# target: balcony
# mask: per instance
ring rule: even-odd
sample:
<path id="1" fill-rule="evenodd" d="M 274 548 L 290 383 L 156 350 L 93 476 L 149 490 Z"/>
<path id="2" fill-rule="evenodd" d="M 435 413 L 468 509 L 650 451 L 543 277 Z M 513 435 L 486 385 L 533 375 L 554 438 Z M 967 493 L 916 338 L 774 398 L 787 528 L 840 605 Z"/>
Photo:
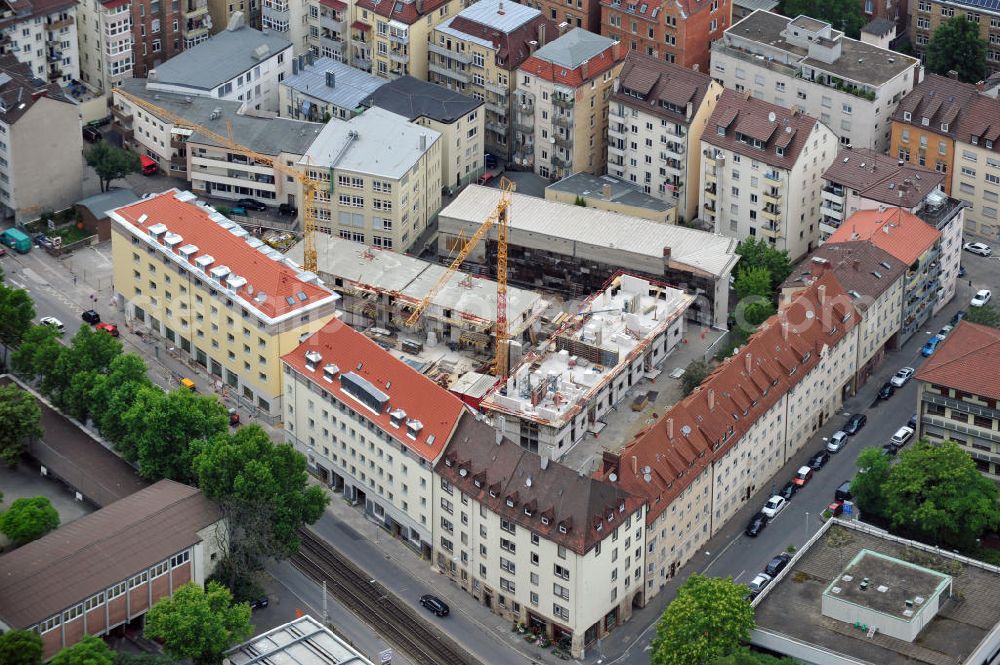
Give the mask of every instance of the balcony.
<path id="1" fill-rule="evenodd" d="M 759 231 L 763 234 L 769 237 L 776 239 L 783 237 L 780 225 L 771 223 L 773 224 L 767 224 L 759 228 Z"/>
<path id="2" fill-rule="evenodd" d="M 183 32 L 186 42 L 194 42 L 192 46 L 197 44 L 202 39 L 207 38 L 209 32 L 209 28 L 203 24 L 196 27 L 191 27 Z M 186 45 L 186 49 L 191 47 Z"/>
<path id="3" fill-rule="evenodd" d="M 370 50 L 372 41 L 367 37 L 365 32 L 356 30 L 352 32 L 350 40 L 354 46 L 361 48 Z"/>
<path id="4" fill-rule="evenodd" d="M 409 43 L 409 37 L 407 33 L 390 32 L 388 35 L 389 40 L 394 43 L 406 45 L 410 44 Z"/>
<path id="5" fill-rule="evenodd" d="M 49 81 L 56 81 L 60 79 L 63 75 L 63 71 L 58 68 L 54 68 L 49 71 L 48 76 Z"/>
<path id="6" fill-rule="evenodd" d="M 492 101 L 487 101 L 485 104 L 486 109 L 492 112 L 497 115 L 504 116 L 506 115 L 508 110 L 505 103 L 502 105 Z"/>
<path id="7" fill-rule="evenodd" d="M 487 120 L 485 124 L 486 129 L 500 135 L 506 135 L 508 128 L 505 123 L 498 122 L 491 120 Z"/>
<path id="8" fill-rule="evenodd" d="M 552 166 L 555 168 L 568 168 L 569 164 L 567 160 L 554 156 L 551 159 Z"/>
<path id="9" fill-rule="evenodd" d="M 608 133 L 609 138 L 614 138 L 624 140 L 627 129 L 625 125 L 621 123 L 612 121 L 613 122 L 609 122 Z"/>
<path id="10" fill-rule="evenodd" d="M 555 134 L 554 139 L 555 145 L 565 149 L 568 151 L 571 151 L 573 147 L 573 140 L 572 136 L 566 136 Z"/>
<path id="11" fill-rule="evenodd" d="M 188 5 L 183 14 L 184 19 L 195 19 L 208 13 L 208 9 L 207 4 L 199 6 L 194 6 Z"/>
<path id="12" fill-rule="evenodd" d="M 714 198 L 717 194 L 717 185 L 713 182 L 704 188 L 705 193 L 706 197 L 710 197 Z"/>
<path id="13" fill-rule="evenodd" d="M 514 125 L 514 129 L 518 132 L 522 134 L 529 135 L 533 135 L 535 130 L 533 124 L 525 124 L 521 122 L 515 121 Z"/>
<path id="14" fill-rule="evenodd" d="M 839 222 L 844 219 L 844 209 L 843 205 L 826 200 L 823 203 L 820 207 L 821 213 L 825 216 L 836 220 Z"/>
<path id="15" fill-rule="evenodd" d="M 518 113 L 527 116 L 534 116 L 535 108 L 532 100 L 528 100 L 516 103 Z"/>
<path id="16" fill-rule="evenodd" d="M 609 105 L 609 122 L 615 122 L 624 123 L 626 117 L 622 114 L 619 114 L 615 104 Z"/>
<path id="17" fill-rule="evenodd" d="M 428 64 L 428 70 L 440 76 L 467 84 L 472 80 L 468 74 L 435 64 Z"/>
<path id="18" fill-rule="evenodd" d="M 670 141 L 660 144 L 670 157 L 681 160 L 685 152 L 685 146 L 680 143 Z"/>
<path id="19" fill-rule="evenodd" d="M 765 178 L 771 181 L 779 183 L 781 182 L 781 175 L 777 172 L 772 171 L 764 174 Z"/>
<path id="20" fill-rule="evenodd" d="M 573 116 L 566 114 L 558 115 L 560 114 L 553 114 L 552 119 L 553 125 L 563 128 L 567 130 L 572 130 L 574 126 L 573 121 Z"/>
<path id="21" fill-rule="evenodd" d="M 663 165 L 668 171 L 672 171 L 675 175 L 679 175 L 683 169 L 684 166 L 682 161 L 668 156 L 668 153 L 661 153 L 660 158 Z"/>
<path id="22" fill-rule="evenodd" d="M 783 200 L 783 196 L 778 189 L 767 190 L 763 194 L 763 200 L 765 204 L 769 204 L 773 206 L 779 206 Z"/>
<path id="23" fill-rule="evenodd" d="M 625 154 L 625 148 L 623 144 L 619 144 L 613 141 L 609 141 L 608 146 L 608 150 L 609 156 L 615 156 L 623 159 Z M 617 161 L 616 164 L 621 165 L 622 163 L 621 161 Z"/>
<path id="24" fill-rule="evenodd" d="M 355 67 L 367 72 L 371 72 L 372 63 L 370 57 L 356 56 L 352 58 L 352 59 L 350 64 Z"/>
<path id="25" fill-rule="evenodd" d="M 553 95 L 551 98 L 552 104 L 558 108 L 567 109 L 573 109 L 575 101 L 573 98 L 560 95 Z"/>
<path id="26" fill-rule="evenodd" d="M 775 222 L 782 220 L 782 212 L 780 208 L 775 206 L 765 206 L 760 212 L 762 216 L 766 218 Z"/>
<path id="27" fill-rule="evenodd" d="M 713 176 L 715 175 L 714 170 L 719 160 L 716 158 L 715 154 L 709 151 L 703 151 L 703 162 L 705 166 L 710 168 Z"/>
<path id="28" fill-rule="evenodd" d="M 706 201 L 703 205 L 703 209 L 707 212 L 714 214 L 716 211 L 716 206 L 714 201 Z"/>
<path id="29" fill-rule="evenodd" d="M 469 64 L 473 61 L 471 55 L 449 50 L 446 48 L 437 44 L 429 43 L 427 49 L 431 52 L 458 62 L 465 64 Z"/>
<path id="30" fill-rule="evenodd" d="M 392 49 L 389 53 L 389 59 L 394 62 L 402 64 L 407 64 L 410 60 L 408 52 L 400 49 Z"/>
<path id="31" fill-rule="evenodd" d="M 51 31 L 58 30 L 62 28 L 67 27 L 74 24 L 74 19 L 71 15 L 66 17 L 46 24 L 46 29 Z"/>
<path id="32" fill-rule="evenodd" d="M 338 33 L 343 33 L 345 28 L 345 23 L 342 19 L 338 19 L 336 15 L 320 14 L 320 27 L 323 29 Z"/>
<path id="33" fill-rule="evenodd" d="M 187 139 L 175 134 L 171 134 L 170 144 L 171 150 L 186 150 L 186 145 Z"/>

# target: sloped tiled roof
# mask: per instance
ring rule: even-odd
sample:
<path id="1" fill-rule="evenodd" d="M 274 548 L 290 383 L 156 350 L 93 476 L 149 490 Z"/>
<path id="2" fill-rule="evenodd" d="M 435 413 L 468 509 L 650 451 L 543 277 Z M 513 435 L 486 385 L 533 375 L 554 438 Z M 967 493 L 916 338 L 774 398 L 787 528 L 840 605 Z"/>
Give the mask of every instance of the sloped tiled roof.
<path id="1" fill-rule="evenodd" d="M 807 287 L 826 272 L 832 271 L 843 289 L 854 298 L 859 309 L 864 309 L 864 301 L 854 297 L 853 293 L 875 300 L 896 282 L 909 266 L 876 245 L 865 241 L 847 242 L 826 242 L 811 253 L 808 259 L 800 262 L 789 277 L 781 284 L 781 289 L 798 289 Z"/>
<path id="2" fill-rule="evenodd" d="M 823 348 L 835 346 L 858 322 L 859 317 L 850 297 L 840 286 L 832 273 L 826 273 L 797 295 L 787 307 L 764 323 L 735 356 L 728 358 L 690 395 L 674 405 L 655 423 L 641 432 L 617 454 L 606 453 L 596 477 L 609 480 L 613 473 L 623 490 L 646 497 L 650 504 L 646 523 L 651 523 L 712 463 L 721 459 L 754 424 L 817 365 Z"/>
<path id="3" fill-rule="evenodd" d="M 1000 329 L 968 322 L 962 320 L 939 346 L 931 357 L 925 361 L 914 377 L 921 381 L 941 385 L 975 395 L 1000 400 L 1000 381 L 996 380 L 1000 372 Z"/>
<path id="4" fill-rule="evenodd" d="M 713 82 L 709 75 L 630 50 L 619 76 L 617 89 L 612 95 L 612 99 L 631 107 L 638 107 L 647 112 L 681 123 L 687 124 L 688 120 L 683 113 L 676 113 L 664 107 L 662 103 L 670 104 L 680 109 L 686 109 L 687 104 L 692 104 L 692 113 L 696 113 Z M 639 97 L 629 94 L 626 90 L 637 93 Z"/>
<path id="5" fill-rule="evenodd" d="M 308 338 L 293 351 L 282 357 L 283 362 L 292 367 L 322 390 L 337 394 L 338 399 L 420 457 L 431 462 L 436 460 L 447 443 L 464 408 L 463 403 L 449 391 L 387 352 L 369 338 L 346 325 L 337 318 Z M 385 399 L 387 407 L 376 412 L 343 388 L 345 374 L 348 382 Z M 406 421 L 418 421 L 420 426 L 416 436 L 408 436 L 406 425 L 394 426 L 391 422 L 390 412 L 404 411 Z"/>
<path id="6" fill-rule="evenodd" d="M 975 136 L 977 146 L 984 149 L 991 149 L 993 152 L 1000 153 L 1000 99 L 981 94 L 977 94 L 966 106 L 959 119 L 957 133 L 958 140 L 969 144 Z M 991 142 L 992 148 L 987 148 L 987 141 Z"/>
<path id="7" fill-rule="evenodd" d="M 439 25 L 436 30 L 460 39 L 467 39 L 495 50 L 496 65 L 508 70 L 517 69 L 531 54 L 531 43 L 558 35 L 556 24 L 544 17 L 539 10 L 509 1 L 505 4 L 498 0 L 479 0 L 448 20 Z"/>
<path id="8" fill-rule="evenodd" d="M 830 237 L 827 241 L 837 243 L 857 240 L 870 241 L 909 266 L 940 239 L 941 233 L 918 217 L 900 208 L 892 207 L 881 210 L 860 210 L 851 215 Z"/>
<path id="9" fill-rule="evenodd" d="M 964 110 L 977 95 L 976 86 L 935 74 L 928 74 L 901 100 L 892 117 L 893 121 L 911 125 L 922 130 L 955 138 L 959 123 L 958 121 Z M 904 113 L 910 113 L 910 120 L 904 120 Z M 948 131 L 942 130 L 942 124 L 948 124 Z M 923 126 L 923 120 L 926 116 L 928 124 Z"/>
<path id="10" fill-rule="evenodd" d="M 73 104 L 57 83 L 45 83 L 34 77 L 30 65 L 19 62 L 14 55 L 7 53 L 0 56 L 0 119 L 9 124 L 14 124 L 40 99 L 44 97 L 56 101 Z"/>
<path id="11" fill-rule="evenodd" d="M 356 7 L 368 10 L 375 14 L 386 18 L 408 24 L 412 24 L 421 18 L 434 13 L 442 6 L 446 4 L 448 0 L 427 0 L 423 3 L 419 3 L 415 0 L 358 0 Z M 423 6 L 418 9 L 418 4 Z"/>
<path id="12" fill-rule="evenodd" d="M 466 412 L 435 471 L 465 494 L 488 506 L 490 510 L 537 534 L 579 554 L 584 554 L 613 532 L 623 519 L 641 506 L 643 499 L 612 483 L 580 474 L 558 462 L 545 461 L 537 454 L 529 451 L 505 438 L 499 439 L 497 431 Z"/>
<path id="13" fill-rule="evenodd" d="M 576 88 L 585 82 L 594 79 L 623 61 L 628 52 L 622 43 L 587 31 L 580 28 L 575 28 L 538 50 L 521 65 L 520 70 L 552 82 Z"/>
<path id="14" fill-rule="evenodd" d="M 944 174 L 905 162 L 901 164 L 895 159 L 866 148 L 857 149 L 845 148 L 840 151 L 835 160 L 823 175 L 823 179 L 857 191 L 862 198 L 911 209 L 922 203 L 929 193 L 942 185 L 945 179 Z"/>

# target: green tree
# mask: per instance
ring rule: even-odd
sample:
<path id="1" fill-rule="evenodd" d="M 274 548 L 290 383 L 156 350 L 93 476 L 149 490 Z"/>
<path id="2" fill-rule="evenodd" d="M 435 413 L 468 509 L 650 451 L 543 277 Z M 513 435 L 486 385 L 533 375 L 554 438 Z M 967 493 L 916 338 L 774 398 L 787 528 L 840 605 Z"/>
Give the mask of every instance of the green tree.
<path id="1" fill-rule="evenodd" d="M 93 168 L 99 177 L 102 192 L 108 191 L 111 182 L 115 179 L 123 178 L 128 174 L 140 171 L 140 162 L 139 157 L 130 151 L 119 148 L 104 141 L 100 141 L 88 150 L 85 155 L 87 164 Z"/>
<path id="2" fill-rule="evenodd" d="M 231 646 L 247 638 L 252 632 L 250 621 L 250 606 L 245 603 L 233 605 L 230 591 L 218 583 L 208 582 L 204 590 L 193 583 L 183 585 L 170 597 L 162 599 L 148 611 L 145 622 L 145 635 L 150 638 L 163 640 L 168 654 L 178 659 L 189 659 L 197 665 L 214 665 L 220 662 L 225 651 Z"/>
<path id="3" fill-rule="evenodd" d="M 41 425 L 41 411 L 38 403 L 31 394 L 14 385 L 0 386 L 0 461 L 10 466 L 16 465 L 23 453 L 26 443 L 32 439 L 42 436 L 43 432 Z"/>
<path id="4" fill-rule="evenodd" d="M 777 287 L 792 273 L 792 265 L 789 259 L 787 251 L 776 249 L 763 239 L 756 239 L 751 237 L 741 241 L 737 247 L 736 252 L 741 258 L 738 265 L 742 269 L 761 267 L 765 268 L 771 273 L 771 293 L 776 292 Z"/>
<path id="5" fill-rule="evenodd" d="M 756 328 L 770 317 L 776 313 L 776 309 L 774 305 L 770 300 L 762 298 L 758 296 L 741 301 L 737 304 L 736 313 L 735 311 L 737 327 L 745 330 L 748 336 L 754 332 Z"/>
<path id="6" fill-rule="evenodd" d="M 182 387 L 166 393 L 156 387 L 146 387 L 137 391 L 135 400 L 122 419 L 126 433 L 118 448 L 125 458 L 138 461 L 140 475 L 150 480 L 169 479 L 186 483 L 192 483 L 193 443 L 198 440 L 212 438 L 227 431 L 229 421 L 227 409 L 212 395 L 200 395 Z"/>
<path id="7" fill-rule="evenodd" d="M 7 347 L 18 347 L 31 326 L 35 313 L 34 304 L 26 290 L 9 287 L 0 283 L 0 343 L 5 344 L 2 366 L 6 367 L 7 357 Z"/>
<path id="8" fill-rule="evenodd" d="M 738 299 L 742 299 L 754 296 L 769 298 L 773 295 L 773 289 L 771 273 L 767 267 L 750 265 L 745 266 L 741 265 L 734 282 L 734 289 Z"/>
<path id="9" fill-rule="evenodd" d="M 43 645 L 40 635 L 32 630 L 26 630 L 12 629 L 0 635 L 0 663 L 7 665 L 42 665 Z"/>
<path id="10" fill-rule="evenodd" d="M 62 649 L 49 661 L 49 665 L 114 665 L 114 653 L 101 638 L 91 635 L 85 635 L 82 640 L 71 646 Z"/>
<path id="11" fill-rule="evenodd" d="M 870 513 L 876 515 L 883 515 L 884 499 L 882 491 L 883 486 L 889 474 L 891 465 L 888 456 L 879 448 L 866 448 L 859 456 L 856 461 L 859 471 L 852 481 L 851 488 L 853 499 L 863 513 Z"/>
<path id="12" fill-rule="evenodd" d="M 315 522 L 322 514 L 329 498 L 324 488 L 309 484 L 305 457 L 286 444 L 275 444 L 258 425 L 249 425 L 232 434 L 224 433 L 200 443 L 194 466 L 197 483 L 204 494 L 220 503 L 229 523 L 229 579 L 225 582 L 233 589 L 241 575 L 248 575 L 262 566 L 265 559 L 286 557 L 297 552 L 299 545 L 298 531 L 301 526 Z"/>
<path id="13" fill-rule="evenodd" d="M 60 522 L 58 513 L 52 505 L 48 498 L 39 496 L 31 498 L 21 498 L 14 501 L 8 510 L 0 514 L 0 532 L 20 546 L 42 536 L 58 527 Z"/>
<path id="14" fill-rule="evenodd" d="M 12 371 L 28 382 L 33 382 L 51 374 L 63 346 L 58 342 L 58 335 L 53 327 L 41 325 L 33 325 L 25 333 L 20 345 L 11 357 Z"/>
<path id="15" fill-rule="evenodd" d="M 731 578 L 714 578 L 695 574 L 690 576 L 678 590 L 677 596 L 667 607 L 657 624 L 656 634 L 651 643 L 651 665 L 700 665 L 736 652 L 743 643 L 747 642 L 755 625 L 753 608 L 745 599 L 747 588 L 733 582 Z"/>
<path id="16" fill-rule="evenodd" d="M 868 22 L 862 11 L 862 4 L 856 0 L 783 0 L 781 13 L 787 16 L 793 17 L 803 14 L 830 23 L 834 29 L 843 31 L 850 37 L 856 39 L 860 38 L 860 30 Z"/>
<path id="17" fill-rule="evenodd" d="M 912 535 L 926 542 L 954 547 L 968 551 L 975 548 L 977 539 L 987 530 L 1000 527 L 1000 508 L 997 501 L 1000 496 L 1000 488 L 993 482 L 979 473 L 973 460 L 953 441 L 947 440 L 937 444 L 921 441 L 900 454 L 898 463 L 892 466 L 882 488 L 885 509 L 884 514 L 889 520 L 892 528 L 906 535 Z"/>
<path id="18" fill-rule="evenodd" d="M 704 380 L 712 371 L 712 365 L 704 360 L 695 360 L 690 363 L 682 376 L 682 389 L 684 397 L 691 394 Z"/>
<path id="19" fill-rule="evenodd" d="M 94 331 L 88 325 L 80 328 L 73 338 L 70 346 L 61 353 L 53 369 L 53 378 L 48 381 L 53 399 L 57 405 L 79 420 L 85 421 L 89 418 L 91 411 L 90 391 L 99 376 L 107 373 L 111 364 L 122 352 L 122 343 L 117 339 L 101 331 Z"/>
<path id="20" fill-rule="evenodd" d="M 107 373 L 96 376 L 90 386 L 88 397 L 92 420 L 106 439 L 116 446 L 124 437 L 127 431 L 124 416 L 135 401 L 140 390 L 152 387 L 145 362 L 137 355 L 131 353 L 118 356 L 112 360 Z"/>
<path id="21" fill-rule="evenodd" d="M 933 34 L 926 48 L 926 61 L 928 69 L 935 73 L 945 76 L 952 70 L 956 71 L 960 80 L 967 83 L 975 83 L 985 78 L 987 70 L 986 62 L 987 42 L 979 37 L 979 24 L 969 21 L 963 16 L 955 16 L 940 24 Z"/>
<path id="22" fill-rule="evenodd" d="M 969 322 L 993 327 L 1000 328 L 1000 314 L 994 306 L 990 305 L 986 305 L 981 307 L 970 307 L 965 316 L 964 320 Z"/>

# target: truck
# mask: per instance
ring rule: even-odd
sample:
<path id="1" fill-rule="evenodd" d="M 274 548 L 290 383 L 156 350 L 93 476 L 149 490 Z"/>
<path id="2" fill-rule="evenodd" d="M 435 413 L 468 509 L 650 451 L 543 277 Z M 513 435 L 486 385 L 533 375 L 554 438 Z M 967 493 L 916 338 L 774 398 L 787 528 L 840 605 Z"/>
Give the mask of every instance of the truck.
<path id="1" fill-rule="evenodd" d="M 21 254 L 25 254 L 29 252 L 32 246 L 32 242 L 29 236 L 20 230 L 15 228 L 11 228 L 0 233 L 0 242 Z"/>

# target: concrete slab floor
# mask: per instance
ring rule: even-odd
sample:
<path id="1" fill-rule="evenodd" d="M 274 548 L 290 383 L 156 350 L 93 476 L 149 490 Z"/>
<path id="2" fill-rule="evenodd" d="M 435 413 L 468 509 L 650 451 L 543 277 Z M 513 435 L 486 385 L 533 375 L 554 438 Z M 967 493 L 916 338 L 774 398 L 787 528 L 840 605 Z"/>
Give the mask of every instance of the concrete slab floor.
<path id="1" fill-rule="evenodd" d="M 20 498 L 30 498 L 40 496 L 47 497 L 59 514 L 61 526 L 94 511 L 94 507 L 87 503 L 76 501 L 74 494 L 58 481 L 41 476 L 37 464 L 30 462 L 23 462 L 13 469 L 6 466 L 0 466 L 0 490 L 3 494 L 0 510 L 7 510 L 14 501 Z M 0 535 L 0 551 L 12 549 L 10 541 L 4 536 Z"/>

